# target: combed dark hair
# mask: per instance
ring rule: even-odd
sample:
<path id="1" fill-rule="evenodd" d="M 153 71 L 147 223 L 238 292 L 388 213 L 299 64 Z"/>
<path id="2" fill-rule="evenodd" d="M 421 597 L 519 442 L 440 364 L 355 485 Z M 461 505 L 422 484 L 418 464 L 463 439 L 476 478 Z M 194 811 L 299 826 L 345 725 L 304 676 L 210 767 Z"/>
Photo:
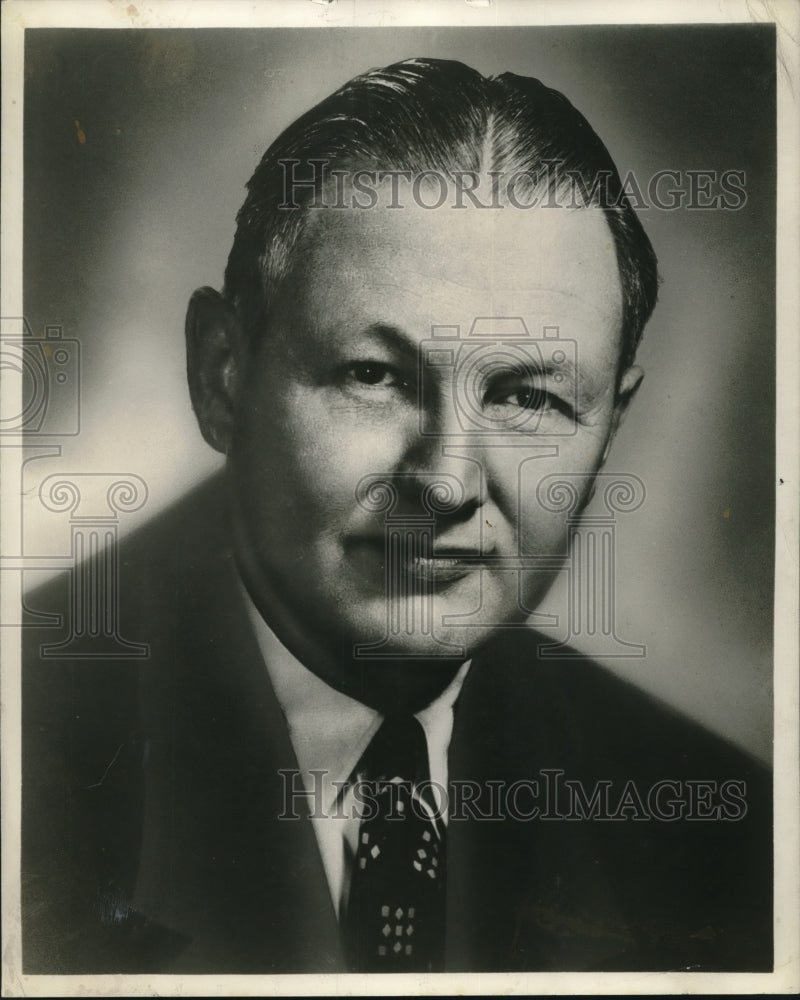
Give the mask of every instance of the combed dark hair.
<path id="1" fill-rule="evenodd" d="M 303 187 L 292 199 L 298 207 L 286 208 L 285 161 L 297 161 L 301 168 L 315 161 L 327 161 L 327 170 L 347 168 L 421 172 L 430 171 L 507 175 L 511 171 L 531 177 L 529 188 L 570 184 L 585 193 L 585 205 L 598 205 L 605 212 L 616 249 L 623 298 L 621 371 L 630 364 L 657 297 L 657 263 L 653 248 L 623 189 L 619 174 L 608 150 L 586 120 L 563 95 L 535 79 L 507 73 L 489 79 L 457 61 L 410 59 L 357 76 L 290 125 L 267 150 L 247 186 L 248 195 L 237 217 L 237 230 L 226 269 L 224 295 L 233 303 L 247 332 L 255 338 L 264 330 L 275 291 L 290 269 L 292 252 L 303 229 L 314 191 Z M 555 162 L 557 170 L 542 168 Z"/>

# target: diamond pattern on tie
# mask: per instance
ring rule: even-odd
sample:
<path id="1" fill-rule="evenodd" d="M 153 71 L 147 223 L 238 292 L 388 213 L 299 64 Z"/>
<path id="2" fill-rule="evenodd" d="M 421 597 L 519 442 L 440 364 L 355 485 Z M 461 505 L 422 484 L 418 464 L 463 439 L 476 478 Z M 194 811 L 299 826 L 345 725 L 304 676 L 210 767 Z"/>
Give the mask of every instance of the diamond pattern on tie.
<path id="1" fill-rule="evenodd" d="M 443 969 L 445 848 L 443 823 L 436 816 L 435 808 L 421 796 L 418 785 L 428 779 L 427 748 L 423 728 L 413 716 L 387 717 L 356 770 L 362 785 L 364 806 L 349 898 L 343 923 L 343 932 L 349 967 L 355 971 L 413 972 Z"/>

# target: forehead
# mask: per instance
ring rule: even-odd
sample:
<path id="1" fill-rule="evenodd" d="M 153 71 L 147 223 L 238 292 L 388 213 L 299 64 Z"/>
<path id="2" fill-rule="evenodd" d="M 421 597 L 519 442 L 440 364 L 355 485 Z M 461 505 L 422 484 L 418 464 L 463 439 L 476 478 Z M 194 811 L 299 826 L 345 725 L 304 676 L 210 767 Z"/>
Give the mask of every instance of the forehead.
<path id="1" fill-rule="evenodd" d="M 623 299 L 613 240 L 602 210 L 539 206 L 532 209 L 475 207 L 427 209 L 413 202 L 391 209 L 384 197 L 375 208 L 313 209 L 294 254 L 292 271 L 285 284 L 293 308 L 357 319 L 364 313 L 387 312 L 386 318 L 396 322 L 399 313 L 424 336 L 430 324 L 469 323 L 476 316 L 521 316 L 533 324 L 559 325 L 568 336 L 590 328 L 606 331 L 607 346 L 617 349 Z"/>

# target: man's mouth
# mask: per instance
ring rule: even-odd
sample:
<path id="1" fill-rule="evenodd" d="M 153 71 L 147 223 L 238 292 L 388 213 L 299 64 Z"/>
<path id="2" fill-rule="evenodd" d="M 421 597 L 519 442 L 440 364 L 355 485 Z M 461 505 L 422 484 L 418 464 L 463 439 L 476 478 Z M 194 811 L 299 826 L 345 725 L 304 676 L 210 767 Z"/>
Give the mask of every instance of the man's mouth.
<path id="1" fill-rule="evenodd" d="M 418 580 L 441 584 L 452 582 L 467 575 L 475 570 L 478 553 L 465 553 L 458 555 L 413 556 L 404 560 L 398 559 L 398 568 L 401 573 L 405 572 Z"/>
<path id="2" fill-rule="evenodd" d="M 391 580 L 394 589 L 415 582 L 428 582 L 435 586 L 454 582 L 480 569 L 483 561 L 495 552 L 481 552 L 476 546 L 449 544 L 445 546 L 435 546 L 431 552 L 429 544 L 418 544 L 418 539 L 406 539 L 404 544 L 390 545 L 387 559 L 387 547 L 384 538 L 360 538 L 353 546 L 353 551 L 362 559 L 367 559 L 384 577 L 388 586 Z"/>

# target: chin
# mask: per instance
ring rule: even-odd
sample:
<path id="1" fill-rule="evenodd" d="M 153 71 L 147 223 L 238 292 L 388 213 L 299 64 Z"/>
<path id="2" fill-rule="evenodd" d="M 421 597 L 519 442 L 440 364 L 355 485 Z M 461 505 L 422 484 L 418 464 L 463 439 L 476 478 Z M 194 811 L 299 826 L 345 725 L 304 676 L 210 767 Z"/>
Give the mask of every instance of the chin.
<path id="1" fill-rule="evenodd" d="M 509 616 L 495 613 L 495 609 L 480 606 L 479 601 L 455 604 L 436 595 L 432 602 L 416 599 L 397 602 L 387 607 L 384 601 L 365 610 L 365 614 L 351 624 L 355 626 L 351 633 L 359 637 L 353 644 L 355 659 L 441 659 L 446 660 L 465 659 L 486 642 L 499 626 L 509 623 Z M 463 616 L 468 616 L 471 624 L 465 625 L 451 620 Z"/>

